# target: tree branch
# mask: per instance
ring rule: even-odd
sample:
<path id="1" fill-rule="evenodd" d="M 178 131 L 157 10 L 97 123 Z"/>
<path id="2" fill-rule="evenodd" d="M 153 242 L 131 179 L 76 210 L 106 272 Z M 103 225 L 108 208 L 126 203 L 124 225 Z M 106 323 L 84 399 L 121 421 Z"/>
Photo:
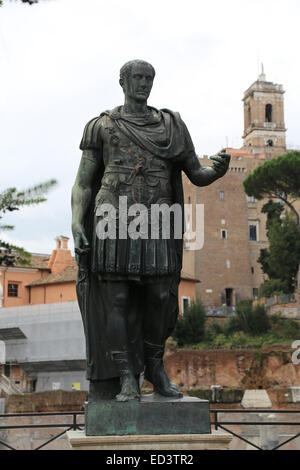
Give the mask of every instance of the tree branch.
<path id="1" fill-rule="evenodd" d="M 294 214 L 296 217 L 296 226 L 298 231 L 300 232 L 300 216 L 299 214 L 293 205 L 288 199 L 283 197 L 282 194 L 277 194 L 276 198 L 277 197 L 283 201 L 290 209 Z"/>

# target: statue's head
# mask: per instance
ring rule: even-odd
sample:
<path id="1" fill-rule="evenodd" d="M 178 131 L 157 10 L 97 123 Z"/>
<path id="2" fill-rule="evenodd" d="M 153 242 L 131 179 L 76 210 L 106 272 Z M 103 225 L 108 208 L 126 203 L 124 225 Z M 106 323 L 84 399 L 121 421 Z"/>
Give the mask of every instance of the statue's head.
<path id="1" fill-rule="evenodd" d="M 140 60 L 134 60 L 128 62 L 124 64 L 120 70 L 120 78 L 119 82 L 124 92 L 125 96 L 128 96 L 139 102 L 147 101 L 151 91 L 155 74 L 155 70 L 153 66 L 147 62 Z"/>

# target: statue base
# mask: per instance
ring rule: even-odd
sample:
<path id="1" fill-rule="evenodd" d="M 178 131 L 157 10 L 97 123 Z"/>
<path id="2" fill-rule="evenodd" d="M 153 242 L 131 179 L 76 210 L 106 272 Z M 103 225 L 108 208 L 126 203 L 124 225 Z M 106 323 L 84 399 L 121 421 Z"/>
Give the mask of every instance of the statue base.
<path id="1" fill-rule="evenodd" d="M 184 397 L 180 399 L 176 399 L 166 398 L 160 395 L 154 393 L 149 395 L 142 395 L 140 400 L 132 400 L 125 402 L 119 402 L 112 400 L 85 404 L 85 436 L 100 436 L 147 435 L 170 435 L 177 434 L 181 435 L 200 434 L 211 434 L 209 403 L 207 400 L 203 400 L 193 397 Z"/>
<path id="2" fill-rule="evenodd" d="M 207 434 L 175 434 L 153 435 L 135 435 L 113 436 L 86 436 L 85 431 L 67 431 L 67 437 L 72 450 L 86 450 L 119 451 L 125 450 L 130 451 L 148 450 L 159 451 L 164 450 L 173 451 L 214 450 L 228 450 L 233 437 L 231 434 L 225 432 L 217 431 Z"/>

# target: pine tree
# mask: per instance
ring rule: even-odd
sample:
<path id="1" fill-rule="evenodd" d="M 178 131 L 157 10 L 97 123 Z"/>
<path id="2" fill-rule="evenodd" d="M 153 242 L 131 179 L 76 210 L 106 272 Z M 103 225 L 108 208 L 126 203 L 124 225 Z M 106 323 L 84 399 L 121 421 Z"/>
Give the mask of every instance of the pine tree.
<path id="1" fill-rule="evenodd" d="M 57 181 L 53 179 L 46 182 L 21 191 L 18 191 L 14 186 L 6 189 L 0 193 L 0 222 L 5 213 L 15 211 L 25 206 L 31 206 L 46 201 L 45 194 L 56 185 Z M 17 262 L 20 264 L 28 264 L 30 261 L 30 254 L 20 247 L 8 243 L 1 239 L 0 240 L 0 265 L 11 266 Z M 0 224 L 0 231 L 13 230 L 14 226 L 10 225 Z"/>

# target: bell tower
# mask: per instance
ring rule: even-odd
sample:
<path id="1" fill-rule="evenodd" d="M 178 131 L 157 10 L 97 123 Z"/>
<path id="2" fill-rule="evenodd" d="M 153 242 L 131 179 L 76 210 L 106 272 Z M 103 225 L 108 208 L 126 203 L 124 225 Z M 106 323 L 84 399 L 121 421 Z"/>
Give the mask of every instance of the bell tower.
<path id="1" fill-rule="evenodd" d="M 246 91 L 243 98 L 244 106 L 244 136 L 243 134 L 244 147 L 250 152 L 254 154 L 265 153 L 268 159 L 286 152 L 286 130 L 284 122 L 284 91 L 282 85 L 276 84 L 267 81 L 262 64 L 261 73 L 258 78 Z"/>

